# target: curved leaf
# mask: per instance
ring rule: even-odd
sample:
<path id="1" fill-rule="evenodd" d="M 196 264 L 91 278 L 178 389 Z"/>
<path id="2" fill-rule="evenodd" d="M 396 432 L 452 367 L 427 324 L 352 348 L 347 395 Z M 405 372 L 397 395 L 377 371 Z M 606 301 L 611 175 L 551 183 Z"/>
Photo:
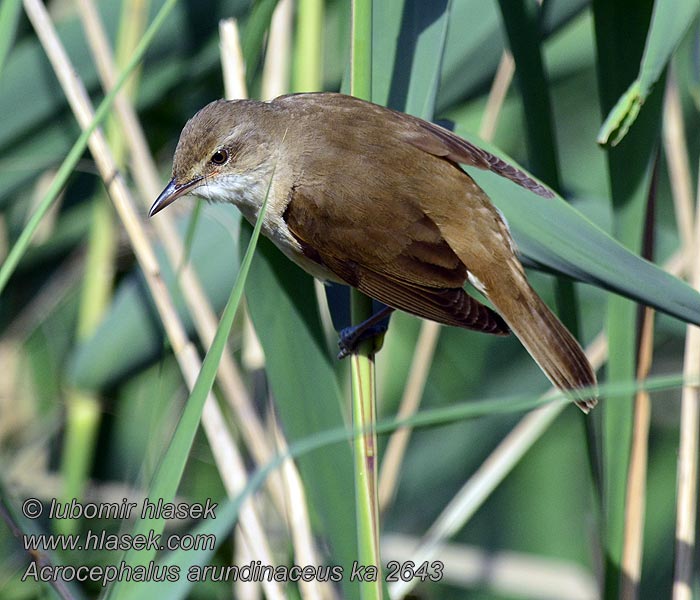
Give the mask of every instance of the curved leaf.
<path id="1" fill-rule="evenodd" d="M 599 144 L 607 144 L 613 135 L 611 145 L 616 146 L 625 136 L 638 115 L 653 86 L 658 80 L 680 41 L 700 11 L 700 3 L 695 0 L 655 0 L 651 23 L 638 76 L 612 109 L 601 128 L 598 138 Z"/>

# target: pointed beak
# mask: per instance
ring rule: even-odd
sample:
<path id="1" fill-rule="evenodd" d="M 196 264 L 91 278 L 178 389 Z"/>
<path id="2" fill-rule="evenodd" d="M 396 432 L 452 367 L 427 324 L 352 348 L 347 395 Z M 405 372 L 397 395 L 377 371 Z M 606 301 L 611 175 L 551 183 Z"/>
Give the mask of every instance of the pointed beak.
<path id="1" fill-rule="evenodd" d="M 176 199 L 185 194 L 192 189 L 201 181 L 202 177 L 198 177 L 188 182 L 180 184 L 179 185 L 173 177 L 158 197 L 152 206 L 149 211 L 148 215 L 150 218 L 175 201 Z"/>

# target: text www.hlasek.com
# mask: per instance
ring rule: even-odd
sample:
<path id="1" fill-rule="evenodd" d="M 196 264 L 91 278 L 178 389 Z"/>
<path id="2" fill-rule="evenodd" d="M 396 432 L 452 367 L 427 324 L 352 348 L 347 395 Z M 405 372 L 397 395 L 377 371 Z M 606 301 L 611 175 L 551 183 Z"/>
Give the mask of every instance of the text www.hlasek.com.
<path id="1" fill-rule="evenodd" d="M 101 550 L 116 551 L 139 550 L 215 550 L 216 540 L 214 534 L 186 534 L 182 535 L 172 534 L 161 543 L 162 535 L 151 530 L 146 534 L 110 534 L 104 531 L 95 532 L 88 530 L 84 536 L 77 534 L 60 534 L 56 535 L 36 534 L 22 536 L 25 551 L 52 551 L 61 550 L 65 551 L 88 550 L 96 551 Z"/>

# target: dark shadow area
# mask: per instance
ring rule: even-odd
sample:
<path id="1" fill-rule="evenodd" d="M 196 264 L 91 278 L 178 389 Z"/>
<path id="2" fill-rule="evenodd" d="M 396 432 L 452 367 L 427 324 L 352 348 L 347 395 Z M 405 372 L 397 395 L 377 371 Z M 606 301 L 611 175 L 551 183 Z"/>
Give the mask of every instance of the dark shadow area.
<path id="1" fill-rule="evenodd" d="M 388 106 L 401 111 L 405 108 L 416 46 L 420 34 L 444 14 L 447 4 L 447 0 L 434 0 L 430 2 L 419 0 L 406 0 L 404 8 L 399 36 L 397 42 L 397 50 L 392 75 Z"/>

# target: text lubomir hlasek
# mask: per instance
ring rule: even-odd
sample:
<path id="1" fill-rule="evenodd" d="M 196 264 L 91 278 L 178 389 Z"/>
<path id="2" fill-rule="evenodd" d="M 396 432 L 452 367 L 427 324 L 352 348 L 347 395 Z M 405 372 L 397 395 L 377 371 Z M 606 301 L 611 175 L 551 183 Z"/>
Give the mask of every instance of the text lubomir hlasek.
<path id="1" fill-rule="evenodd" d="M 60 502 L 54 498 L 51 501 L 49 509 L 49 518 L 54 519 L 118 519 L 122 520 L 131 518 L 139 505 L 135 502 L 130 502 L 124 497 L 120 503 L 81 503 L 74 499 L 69 502 Z M 160 498 L 153 502 L 148 498 L 144 498 L 138 518 L 145 519 L 215 519 L 218 504 L 208 499 L 203 503 L 177 503 L 165 502 Z"/>

